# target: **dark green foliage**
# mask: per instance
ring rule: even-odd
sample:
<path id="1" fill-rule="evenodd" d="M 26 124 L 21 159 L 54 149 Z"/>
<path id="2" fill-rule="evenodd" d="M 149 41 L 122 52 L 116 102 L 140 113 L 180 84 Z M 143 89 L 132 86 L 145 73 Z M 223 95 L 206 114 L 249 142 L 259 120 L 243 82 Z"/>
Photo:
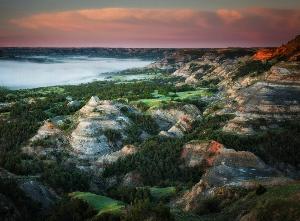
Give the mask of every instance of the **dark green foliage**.
<path id="1" fill-rule="evenodd" d="M 200 68 L 203 69 L 203 73 L 204 72 L 210 69 L 212 66 L 208 64 L 203 65 L 195 64 L 197 63 L 192 63 L 189 68 L 189 71 L 194 72 L 199 70 Z"/>
<path id="2" fill-rule="evenodd" d="M 101 100 L 110 99 L 108 100 L 116 99 L 125 98 L 129 100 L 129 101 L 147 98 L 153 98 L 152 93 L 156 90 L 168 92 L 171 91 L 176 91 L 175 85 L 169 84 L 169 81 L 168 81 L 161 79 L 157 80 L 140 82 L 124 83 L 116 84 L 112 82 L 95 82 L 74 86 L 66 86 L 62 87 L 73 97 L 80 98 L 84 97 L 87 101 L 91 96 L 97 95 Z"/>
<path id="3" fill-rule="evenodd" d="M 120 214 L 104 213 L 101 214 L 96 216 L 91 219 L 91 221 L 122 221 L 121 216 Z"/>
<path id="4" fill-rule="evenodd" d="M 142 132 L 140 127 L 134 124 L 128 127 L 130 128 L 127 128 L 127 132 L 128 136 L 126 140 L 125 139 L 124 144 L 135 144 L 140 142 L 141 140 L 140 141 L 140 136 Z"/>
<path id="5" fill-rule="evenodd" d="M 200 111 L 201 113 L 207 108 L 208 104 L 209 103 L 205 101 L 200 99 L 187 99 L 189 100 L 185 100 L 181 101 L 186 103 L 195 105 Z"/>
<path id="6" fill-rule="evenodd" d="M 255 53 L 255 50 L 251 49 L 244 50 L 246 49 L 242 48 L 231 48 L 229 49 L 220 51 L 219 53 L 224 56 L 223 57 L 222 59 L 233 59 L 244 56 L 248 55 L 251 56 Z"/>
<path id="7" fill-rule="evenodd" d="M 114 199 L 116 199 L 124 202 L 128 204 L 131 204 L 135 202 L 136 201 L 143 200 L 147 200 L 145 199 L 151 200 L 152 198 L 151 194 L 149 189 L 145 187 L 145 188 L 126 187 L 120 187 L 116 188 L 113 188 L 109 190 L 108 191 L 108 196 Z"/>
<path id="8" fill-rule="evenodd" d="M 9 120 L 0 120 L 0 165 L 8 169 L 12 172 L 19 173 L 23 173 L 26 168 L 24 169 L 21 168 L 22 156 L 18 150 L 19 147 L 26 141 L 35 133 L 39 126 L 39 121 L 43 120 L 46 116 L 43 111 L 39 109 L 36 105 L 16 104 L 11 109 Z"/>
<path id="9" fill-rule="evenodd" d="M 207 80 L 202 80 L 200 83 L 201 86 L 204 87 L 213 87 L 217 85 L 220 81 L 220 79 L 216 78 L 215 79 Z"/>
<path id="10" fill-rule="evenodd" d="M 127 115 L 136 125 L 150 134 L 154 134 L 153 135 L 158 133 L 159 128 L 157 124 L 151 116 L 149 115 L 144 114 L 128 113 Z"/>
<path id="11" fill-rule="evenodd" d="M 174 218 L 170 212 L 169 208 L 164 205 L 160 203 L 159 204 L 153 203 L 152 203 L 148 200 L 141 200 L 139 201 L 138 201 L 130 207 L 126 213 L 124 218 L 121 220 L 128 221 L 144 221 L 148 220 L 163 221 L 172 221 L 175 219 Z"/>
<path id="12" fill-rule="evenodd" d="M 38 128 L 39 124 L 36 122 L 24 119 L 24 120 L 19 121 L 15 120 L 11 121 L 1 121 L 0 119 L 0 150 L 1 152 L 14 150 L 19 147 L 19 146 L 30 138 Z"/>
<path id="13" fill-rule="evenodd" d="M 199 215 L 209 214 L 210 213 L 217 213 L 221 211 L 221 207 L 220 205 L 222 201 L 220 198 L 216 197 L 207 197 L 209 198 L 202 199 L 197 203 L 198 207 L 196 209 L 195 213 Z"/>
<path id="14" fill-rule="evenodd" d="M 298 221 L 300 216 L 300 208 L 299 199 L 279 199 L 281 198 L 274 200 L 268 200 L 268 199 L 263 202 L 260 202 L 260 206 L 256 209 L 257 211 L 257 220 L 260 221 L 270 221 L 268 220 L 277 221 Z"/>
<path id="15" fill-rule="evenodd" d="M 163 70 L 155 68 L 141 68 L 143 69 L 137 68 L 132 68 L 134 69 L 130 69 L 119 71 L 120 72 L 105 73 L 108 75 L 118 75 L 122 76 L 131 75 L 151 75 L 155 74 L 166 73 L 166 70 Z"/>
<path id="16" fill-rule="evenodd" d="M 80 221 L 89 220 L 97 214 L 97 211 L 92 208 L 85 202 L 81 200 L 77 199 L 70 199 L 65 197 L 54 207 L 50 214 L 50 215 L 47 219 L 47 221 Z"/>
<path id="17" fill-rule="evenodd" d="M 0 165 L 8 170 L 17 174 L 23 175 L 34 174 L 38 173 L 42 171 L 42 165 L 41 161 L 37 160 L 38 159 L 19 153 L 21 152 L 15 151 L 8 151 L 6 152 L 2 152 L 0 155 Z"/>
<path id="18" fill-rule="evenodd" d="M 131 111 L 127 108 L 129 107 L 124 106 L 120 108 L 120 110 L 123 114 L 127 114 Z"/>
<path id="19" fill-rule="evenodd" d="M 140 173 L 142 177 L 145 184 L 154 185 L 167 185 L 174 184 L 174 182 L 190 182 L 188 181 L 196 182 L 201 178 L 202 172 L 200 168 L 195 168 L 191 169 L 179 167 L 182 163 L 180 157 L 182 147 L 185 142 L 185 139 L 161 139 L 156 137 L 146 141 L 146 142 L 142 144 L 140 151 L 137 153 L 120 159 L 116 162 L 110 166 L 105 169 L 103 175 L 107 177 L 114 175 L 118 175 L 125 174 L 131 171 L 135 170 Z"/>
<path id="20" fill-rule="evenodd" d="M 140 109 L 142 111 L 147 111 L 149 109 L 148 105 L 147 105 L 143 102 L 138 102 L 136 105 L 138 109 Z"/>
<path id="21" fill-rule="evenodd" d="M 47 137 L 43 139 L 34 140 L 31 144 L 33 146 L 40 146 L 47 147 L 55 145 L 55 141 L 52 139 L 48 137 Z"/>
<path id="22" fill-rule="evenodd" d="M 196 140 L 194 139 L 203 140 L 209 140 L 214 139 L 219 132 L 220 129 L 224 126 L 226 122 L 234 117 L 235 116 L 231 115 L 227 114 L 228 115 L 221 115 L 209 116 L 205 117 L 201 120 L 197 121 L 194 122 L 193 127 L 194 129 L 192 133 L 186 135 L 186 139 L 189 140 Z"/>
<path id="23" fill-rule="evenodd" d="M 122 137 L 120 132 L 116 130 L 108 129 L 104 131 L 104 134 L 110 142 L 116 142 L 122 138 L 120 137 Z"/>
<path id="24" fill-rule="evenodd" d="M 77 107 L 69 107 L 66 102 L 61 102 L 63 103 L 53 104 L 53 106 L 48 109 L 48 111 L 51 115 L 52 116 L 69 115 L 74 113 L 82 107 L 82 105 Z"/>
<path id="25" fill-rule="evenodd" d="M 223 133 L 215 134 L 214 138 L 225 145 L 231 148 L 238 150 L 245 150 L 250 151 L 261 157 L 263 159 L 271 163 L 285 162 L 297 167 L 300 163 L 300 153 L 298 149 L 300 145 L 300 124 L 297 122 L 287 122 L 281 125 L 281 129 L 277 130 L 272 130 L 262 133 L 258 135 L 250 136 L 242 136 L 234 134 Z"/>
<path id="26" fill-rule="evenodd" d="M 204 80 L 200 81 L 199 86 L 208 88 L 209 92 L 213 93 L 217 93 L 219 90 L 218 85 L 220 81 L 220 79 L 218 78 L 213 78 L 215 79 L 208 80 Z"/>
<path id="27" fill-rule="evenodd" d="M 236 75 L 231 79 L 236 80 L 241 77 L 247 76 L 247 75 L 251 74 L 251 76 L 255 76 L 259 75 L 268 70 L 269 70 L 272 65 L 270 62 L 264 62 L 252 60 L 241 65 L 238 70 L 236 74 Z"/>
<path id="28" fill-rule="evenodd" d="M 191 134 L 185 135 L 188 140 L 198 139 L 201 140 L 215 140 L 225 145 L 226 147 L 241 151 L 250 151 L 257 155 L 267 162 L 272 163 L 285 162 L 297 167 L 300 163 L 300 155 L 298 148 L 300 145 L 300 125 L 297 121 L 293 122 L 286 122 L 279 125 L 281 129 L 273 130 L 269 130 L 252 136 L 250 135 L 240 135 L 232 133 L 225 133 L 220 130 L 225 124 L 229 120 L 234 116 L 231 115 L 220 115 L 222 116 L 207 117 L 194 123 L 194 130 Z"/>
<path id="29" fill-rule="evenodd" d="M 5 102 L 6 101 L 6 97 L 10 92 L 10 90 L 4 87 L 0 86 L 0 102 Z"/>
<path id="30" fill-rule="evenodd" d="M 264 194 L 267 190 L 264 186 L 260 185 L 259 185 L 256 190 L 256 194 L 259 195 L 260 195 Z"/>
<path id="31" fill-rule="evenodd" d="M 6 151 L 15 149 L 25 141 L 29 139 L 31 135 L 32 136 L 39 126 L 39 122 L 47 118 L 46 115 L 38 104 L 31 105 L 27 104 L 17 103 L 10 110 L 10 117 L 9 121 L 5 121 L 0 119 L 0 149 Z"/>
<path id="32" fill-rule="evenodd" d="M 89 187 L 89 183 L 90 179 L 88 175 L 87 175 L 82 171 L 81 171 L 74 166 L 69 166 L 57 165 L 51 164 L 53 165 L 45 166 L 41 179 L 46 183 L 53 188 L 58 192 L 62 193 L 63 192 L 84 191 L 86 191 Z"/>
<path id="33" fill-rule="evenodd" d="M 127 112 L 125 113 L 133 122 L 133 124 L 127 128 L 127 135 L 128 133 L 127 139 L 123 142 L 126 144 L 136 144 L 140 142 L 141 142 L 140 136 L 142 133 L 144 131 L 151 135 L 155 135 L 159 133 L 159 128 L 157 124 L 153 118 L 149 115 L 136 113 Z"/>

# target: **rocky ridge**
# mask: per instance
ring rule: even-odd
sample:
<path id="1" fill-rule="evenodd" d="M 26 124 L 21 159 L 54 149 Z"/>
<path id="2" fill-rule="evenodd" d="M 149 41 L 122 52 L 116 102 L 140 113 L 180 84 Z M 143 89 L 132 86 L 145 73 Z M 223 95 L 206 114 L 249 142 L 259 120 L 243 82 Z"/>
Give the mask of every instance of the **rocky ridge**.
<path id="1" fill-rule="evenodd" d="M 252 134 L 255 132 L 252 125 L 256 121 L 263 119 L 268 122 L 264 125 L 261 125 L 258 131 L 278 127 L 277 124 L 287 120 L 298 119 L 300 112 L 300 63 L 296 62 L 280 62 L 279 64 L 273 65 L 269 71 L 265 73 L 263 78 L 261 81 L 257 82 L 250 86 L 240 90 L 235 98 L 238 104 L 235 113 L 236 117 L 227 124 L 224 128 L 225 131 L 242 133 L 245 134 Z"/>
<path id="2" fill-rule="evenodd" d="M 201 166 L 204 171 L 204 173 L 200 181 L 190 190 L 186 192 L 183 196 L 178 199 L 177 203 L 187 211 L 192 211 L 198 206 L 199 199 L 218 194 L 218 191 L 222 189 L 239 188 L 252 189 L 258 186 L 259 184 L 267 186 L 277 185 L 281 185 L 292 182 L 292 180 L 283 176 L 280 172 L 267 165 L 260 159 L 251 152 L 241 151 L 236 151 L 232 149 L 227 149 L 221 144 L 215 141 L 193 141 L 184 145 L 181 156 L 186 165 L 190 167 Z"/>
<path id="3" fill-rule="evenodd" d="M 294 39 L 283 45 L 277 48 L 266 48 L 258 50 L 254 56 L 252 57 L 256 60 L 262 60 L 281 59 L 285 59 L 289 61 L 299 61 L 300 59 L 300 35 L 299 35 L 294 38 Z"/>
<path id="4" fill-rule="evenodd" d="M 231 113 L 237 116 L 224 127 L 224 131 L 245 134 L 250 134 L 278 127 L 278 123 L 297 118 L 298 120 L 299 112 L 299 100 L 300 94 L 299 87 L 300 69 L 298 56 L 300 46 L 299 35 L 295 39 L 280 47 L 274 49 L 271 57 L 267 59 L 258 59 L 259 55 L 266 49 L 259 49 L 252 57 L 250 53 L 238 54 L 233 58 L 224 54 L 235 50 L 229 49 L 221 54 L 217 50 L 213 52 L 209 51 L 204 51 L 202 55 L 183 64 L 171 75 L 180 77 L 185 84 L 195 85 L 212 82 L 218 86 L 222 93 L 219 99 L 223 104 L 223 108 L 214 112 L 214 114 L 218 114 Z M 262 119 L 263 119 L 259 128 L 255 125 Z M 263 120 L 267 123 L 262 124 Z M 263 62 L 257 61 L 258 60 L 263 60 Z M 206 112 L 211 114 L 211 111 Z M 277 60 L 272 58 L 278 58 Z"/>
<path id="5" fill-rule="evenodd" d="M 131 111 L 135 111 L 131 108 L 123 104 L 111 101 L 100 101 L 98 97 L 92 97 L 86 105 L 80 109 L 79 113 L 78 124 L 74 131 L 71 134 L 70 143 L 74 151 L 81 154 L 86 155 L 102 155 L 107 154 L 111 152 L 120 148 L 122 144 L 122 140 L 126 139 L 126 134 L 125 129 L 132 124 L 131 120 L 125 115 L 121 112 L 121 108 L 126 106 Z M 105 132 L 109 131 L 112 133 L 118 134 L 118 139 L 114 140 L 109 140 Z"/>
<path id="6" fill-rule="evenodd" d="M 34 202 L 40 204 L 41 206 L 42 211 L 40 212 L 47 212 L 56 202 L 60 197 L 50 188 L 42 184 L 41 182 L 37 181 L 35 177 L 22 176 L 18 176 L 2 168 L 0 168 L 0 177 L 2 181 L 7 181 L 11 182 L 12 181 L 16 182 L 18 188 L 28 197 Z M 0 193 L 0 198 L 3 198 L 0 200 L 0 204 L 4 202 L 8 202 L 8 207 L 14 210 L 13 214 L 15 215 L 10 214 L 7 216 L 18 216 L 19 213 L 16 206 L 14 206 L 14 202 L 10 202 L 8 199 L 4 200 L 3 200 L 5 196 L 1 195 Z"/>

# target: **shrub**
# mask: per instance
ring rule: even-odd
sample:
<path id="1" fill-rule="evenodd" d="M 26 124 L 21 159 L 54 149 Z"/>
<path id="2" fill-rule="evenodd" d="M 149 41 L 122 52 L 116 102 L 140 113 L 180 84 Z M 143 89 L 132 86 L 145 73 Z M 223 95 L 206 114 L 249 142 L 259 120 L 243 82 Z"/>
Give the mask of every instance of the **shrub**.
<path id="1" fill-rule="evenodd" d="M 267 199 L 263 202 L 259 202 L 255 209 L 256 210 L 257 218 L 258 221 L 270 221 L 268 220 L 277 221 L 292 221 L 299 220 L 300 214 L 300 206 L 299 199 L 294 198 L 296 199 Z"/>
<path id="2" fill-rule="evenodd" d="M 91 219 L 91 221 L 121 221 L 121 215 L 119 214 L 106 213 L 102 213 L 102 214 L 96 216 Z"/>
<path id="3" fill-rule="evenodd" d="M 64 166 L 60 165 L 56 165 L 52 164 L 45 167 L 41 177 L 43 181 L 53 188 L 58 192 L 62 193 L 63 192 L 84 191 L 86 191 L 89 187 L 89 185 L 90 177 L 82 171 L 76 168 L 75 166 L 69 167 Z"/>
<path id="4" fill-rule="evenodd" d="M 85 202 L 81 200 L 77 199 L 70 199 L 65 197 L 54 207 L 50 214 L 51 214 L 47 219 L 47 221 L 81 221 L 90 219 L 96 215 L 97 211 L 92 208 Z"/>
<path id="5" fill-rule="evenodd" d="M 144 188 L 126 187 L 121 187 L 117 188 L 113 188 L 109 190 L 108 191 L 108 196 L 114 199 L 116 199 L 124 202 L 130 204 L 134 203 L 136 201 L 140 200 L 144 200 L 148 199 L 151 200 L 151 194 L 149 189 L 148 188 Z"/>
<path id="6" fill-rule="evenodd" d="M 0 86 L 0 102 L 5 102 L 6 101 L 6 97 L 10 92 L 10 90 L 5 87 Z"/>
<path id="7" fill-rule="evenodd" d="M 245 63 L 241 66 L 239 67 L 237 72 L 235 76 L 231 79 L 236 80 L 238 80 L 237 79 L 251 74 L 251 76 L 257 76 L 268 70 L 269 70 L 272 65 L 270 62 L 264 62 L 252 60 Z"/>
<path id="8" fill-rule="evenodd" d="M 37 146 L 47 147 L 55 145 L 55 141 L 49 137 L 45 137 L 47 138 L 35 140 L 32 142 L 32 146 L 36 147 Z"/>
<path id="9" fill-rule="evenodd" d="M 267 190 L 264 186 L 260 185 L 259 184 L 258 188 L 257 188 L 255 193 L 257 194 L 255 195 L 260 195 L 264 194 Z"/>
<path id="10" fill-rule="evenodd" d="M 110 129 L 108 129 L 104 131 L 104 134 L 110 142 L 116 142 L 122 138 L 121 133 L 119 131 Z"/>
<path id="11" fill-rule="evenodd" d="M 184 139 L 161 139 L 157 136 L 147 140 L 141 145 L 140 150 L 136 154 L 121 158 L 114 163 L 104 169 L 103 176 L 108 177 L 115 175 L 122 175 L 134 170 L 140 173 L 142 177 L 145 184 L 150 185 L 172 185 L 176 182 L 190 182 L 188 181 L 197 182 L 200 178 L 203 172 L 198 168 L 182 168 L 180 156 L 182 147 L 186 140 Z"/>
<path id="12" fill-rule="evenodd" d="M 136 125 L 147 132 L 151 134 L 157 134 L 159 129 L 158 125 L 157 124 L 154 120 L 150 115 L 140 114 L 133 113 L 129 113 L 128 116 Z"/>
<path id="13" fill-rule="evenodd" d="M 217 197 L 208 197 L 210 198 L 200 199 L 198 202 L 198 206 L 195 211 L 197 213 L 195 214 L 202 215 L 212 213 L 217 213 L 221 211 L 221 206 L 220 208 L 221 200 L 221 199 Z"/>
<path id="14" fill-rule="evenodd" d="M 268 162 L 273 163 L 283 162 L 288 163 L 296 167 L 300 164 L 300 153 L 298 150 L 300 143 L 300 124 L 297 122 L 285 122 L 280 125 L 280 129 L 276 130 L 271 130 L 258 134 L 250 136 L 243 136 L 235 134 L 229 133 L 216 133 L 212 137 L 221 143 L 227 146 L 236 150 L 241 150 L 253 152 L 264 160 Z M 276 139 L 273 138 L 276 137 Z"/>
<path id="15" fill-rule="evenodd" d="M 42 171 L 42 163 L 37 159 L 33 157 L 28 157 L 30 156 L 20 154 L 20 152 L 16 151 L 8 151 L 6 152 L 0 152 L 0 165 L 2 166 L 11 172 L 13 172 L 17 174 L 24 175 L 34 174 L 38 173 Z"/>
<path id="16" fill-rule="evenodd" d="M 157 204 L 152 203 L 148 200 L 143 200 L 145 201 L 138 201 L 130 207 L 129 208 L 125 215 L 123 219 L 125 221 L 144 221 L 148 220 L 163 221 L 172 221 L 175 219 L 174 218 L 170 212 L 170 209 L 162 204 L 162 203 Z"/>

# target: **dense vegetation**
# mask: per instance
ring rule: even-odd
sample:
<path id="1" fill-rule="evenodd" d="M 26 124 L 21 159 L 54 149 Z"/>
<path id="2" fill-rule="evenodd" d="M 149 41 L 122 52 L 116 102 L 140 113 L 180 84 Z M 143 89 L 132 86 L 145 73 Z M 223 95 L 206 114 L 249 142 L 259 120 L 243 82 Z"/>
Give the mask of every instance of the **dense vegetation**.
<path id="1" fill-rule="evenodd" d="M 52 210 L 49 217 L 48 216 L 47 221 L 63 221 L 61 220 L 68 221 L 80 221 L 87 220 L 93 217 L 97 214 L 97 211 L 93 208 L 87 203 L 81 200 L 77 199 L 71 199 L 67 197 L 64 197 Z"/>
<path id="2" fill-rule="evenodd" d="M 239 78 L 247 76 L 257 76 L 268 70 L 269 70 L 272 65 L 272 63 L 270 62 L 264 62 L 253 60 L 251 60 L 244 63 L 239 67 L 237 72 L 233 78 L 233 80 L 237 80 Z"/>
<path id="3" fill-rule="evenodd" d="M 270 163 L 275 164 L 279 162 L 284 162 L 294 166 L 298 167 L 300 163 L 300 154 L 298 150 L 300 143 L 300 126 L 299 122 L 285 122 L 279 129 L 275 130 L 270 130 L 262 133 L 258 135 L 250 136 L 241 136 L 229 133 L 222 133 L 215 135 L 215 139 L 219 140 L 220 142 L 229 147 L 233 148 L 237 150 L 245 150 L 250 151 L 261 157 L 261 158 Z"/>
<path id="4" fill-rule="evenodd" d="M 56 190 L 56 192 L 61 193 L 76 191 L 76 190 L 80 191 L 84 191 L 88 189 L 90 181 L 90 177 L 82 171 L 76 168 L 75 165 L 52 164 L 50 165 L 45 165 L 42 172 L 43 172 L 42 175 L 41 179 L 50 186 Z"/>
<path id="5" fill-rule="evenodd" d="M 164 139 L 157 137 L 148 140 L 142 144 L 138 153 L 119 160 L 111 166 L 106 168 L 102 176 L 108 177 L 114 175 L 122 175 L 134 170 L 138 171 L 141 175 L 145 184 L 148 185 L 168 185 L 175 184 L 179 182 L 195 182 L 199 180 L 202 174 L 200 168 L 196 168 L 190 169 L 180 167 L 181 163 L 180 156 L 182 147 L 184 143 L 184 139 Z"/>

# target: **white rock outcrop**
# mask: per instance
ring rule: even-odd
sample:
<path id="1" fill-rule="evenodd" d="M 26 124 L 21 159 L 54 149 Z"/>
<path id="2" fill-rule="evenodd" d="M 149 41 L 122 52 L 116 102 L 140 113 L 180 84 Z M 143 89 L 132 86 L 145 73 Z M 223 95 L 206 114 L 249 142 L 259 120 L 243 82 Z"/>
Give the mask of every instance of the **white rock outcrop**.
<path id="1" fill-rule="evenodd" d="M 119 110 L 126 105 L 112 101 L 100 101 L 97 96 L 93 96 L 85 106 L 80 109 L 79 113 L 78 124 L 75 130 L 71 134 L 70 143 L 74 151 L 81 154 L 88 155 L 104 155 L 109 153 L 113 151 L 116 147 L 120 147 L 122 144 L 122 139 L 126 138 L 125 130 L 131 123 L 130 119 Z M 113 131 L 121 136 L 119 140 L 110 141 L 105 132 L 109 130 Z"/>

